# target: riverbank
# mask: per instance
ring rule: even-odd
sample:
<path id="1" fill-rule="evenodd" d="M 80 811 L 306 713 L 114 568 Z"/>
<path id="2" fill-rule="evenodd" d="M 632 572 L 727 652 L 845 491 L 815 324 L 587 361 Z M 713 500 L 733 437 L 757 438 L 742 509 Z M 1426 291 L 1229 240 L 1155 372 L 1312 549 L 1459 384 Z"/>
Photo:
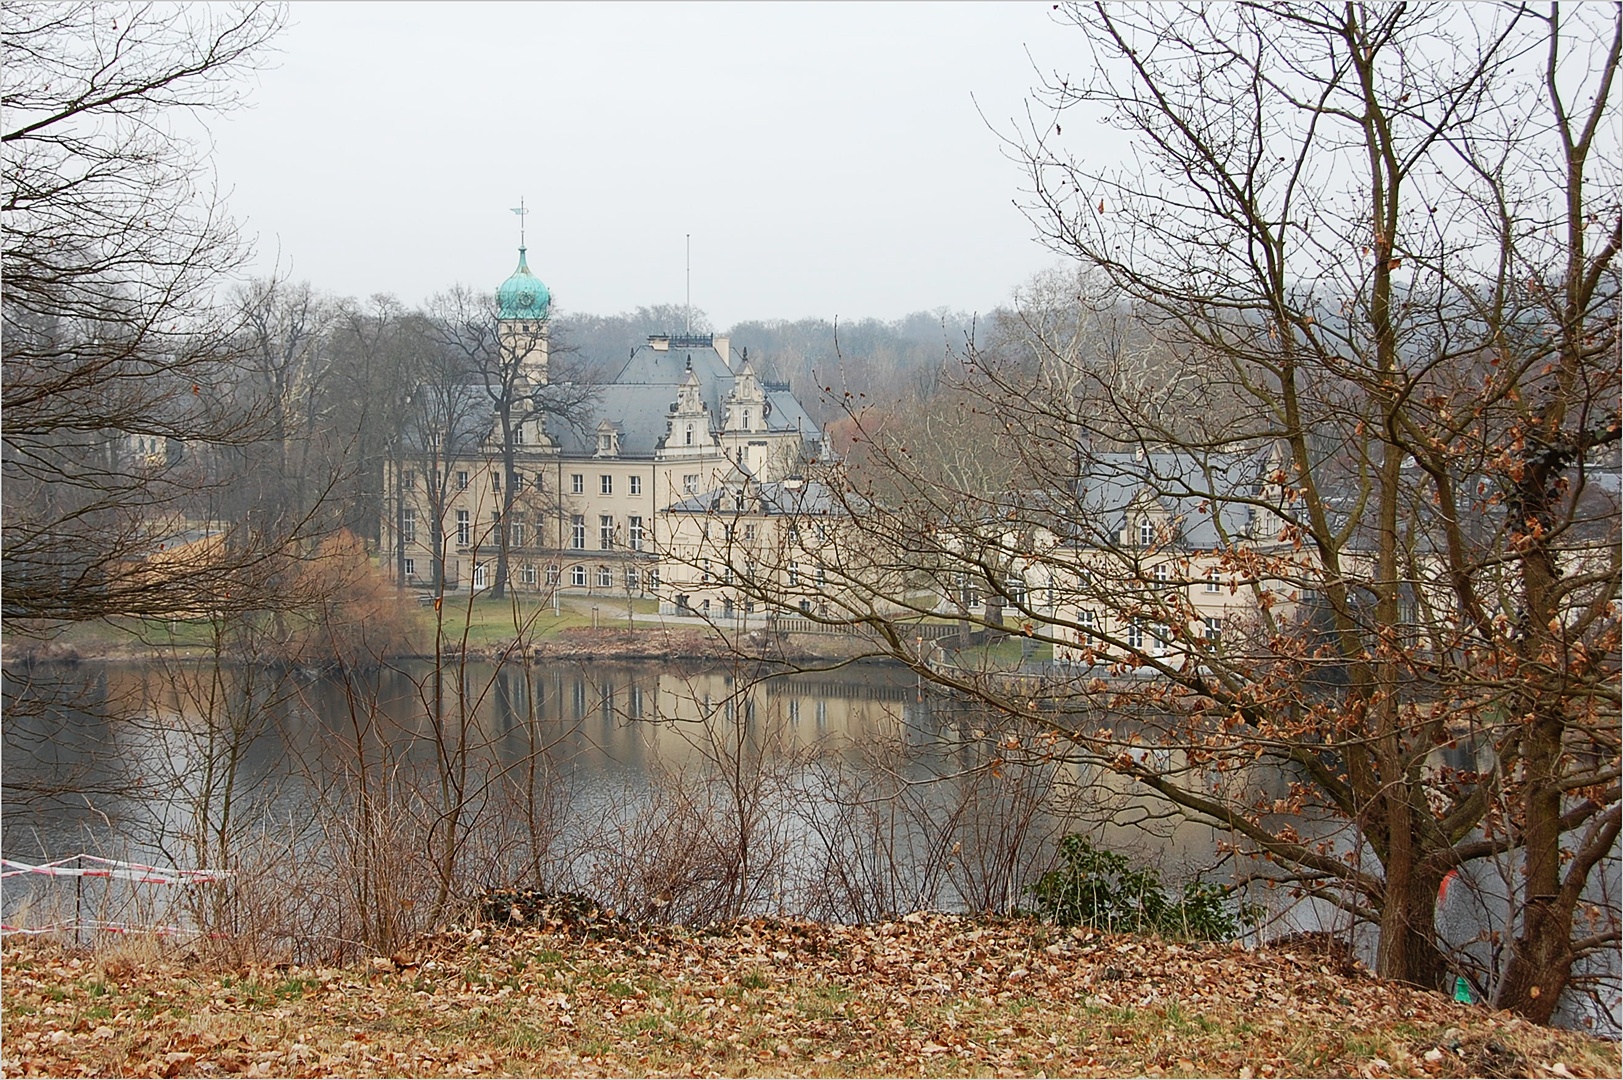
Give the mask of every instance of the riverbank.
<path id="1" fill-rule="evenodd" d="M 525 656 L 540 660 L 720 660 L 727 659 L 846 660 L 875 653 L 865 638 L 849 633 L 784 633 L 769 627 L 764 617 L 721 624 L 696 617 L 662 615 L 650 610 L 623 611 L 612 617 L 586 599 L 572 598 L 555 610 L 549 605 L 516 609 L 511 601 L 464 600 L 440 615 L 416 605 L 407 611 L 414 625 L 385 661 L 434 660 L 436 639 L 440 656 L 492 662 Z M 75 626 L 49 637 L 12 636 L 0 644 L 0 663 L 11 666 L 41 663 L 199 661 L 215 658 L 214 628 L 205 622 L 148 622 L 113 619 Z M 321 657 L 240 656 L 230 647 L 222 655 L 233 661 L 281 660 L 302 666 L 323 667 Z"/>
<path id="2" fill-rule="evenodd" d="M 1616 1076 L 1618 1044 L 1534 1025 L 1437 994 L 1380 982 L 1358 967 L 1302 949 L 1179 944 L 1012 921 L 917 913 L 876 927 L 841 927 L 789 921 L 749 921 L 707 931 L 663 928 L 623 939 L 590 940 L 546 930 L 481 927 L 428 937 L 393 955 L 350 968 L 228 967 L 150 943 L 131 942 L 88 953 L 13 936 L 3 946 L 4 1070 L 6 1075 L 308 1076 L 895 1076 Z"/>

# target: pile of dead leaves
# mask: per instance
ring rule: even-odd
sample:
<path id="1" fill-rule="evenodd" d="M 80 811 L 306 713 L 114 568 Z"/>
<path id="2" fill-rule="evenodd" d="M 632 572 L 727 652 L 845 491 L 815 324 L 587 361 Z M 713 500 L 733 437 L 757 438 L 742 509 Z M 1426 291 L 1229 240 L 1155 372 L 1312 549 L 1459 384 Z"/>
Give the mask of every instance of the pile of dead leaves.
<path id="1" fill-rule="evenodd" d="M 328 1075 L 743 1075 L 1590 1076 L 1619 1076 L 1618 1044 L 1533 1025 L 1433 993 L 1392 986 L 1329 956 L 1282 947 L 1255 951 L 1063 930 L 1035 923 L 918 914 L 878 926 L 840 927 L 790 921 L 747 921 L 705 931 L 669 928 L 618 939 L 583 938 L 555 928 L 478 928 L 443 933 L 356 968 L 277 967 L 236 971 L 151 950 L 69 951 L 43 941 L 8 940 L 3 953 L 4 1071 L 9 1075 L 309 1076 Z"/>

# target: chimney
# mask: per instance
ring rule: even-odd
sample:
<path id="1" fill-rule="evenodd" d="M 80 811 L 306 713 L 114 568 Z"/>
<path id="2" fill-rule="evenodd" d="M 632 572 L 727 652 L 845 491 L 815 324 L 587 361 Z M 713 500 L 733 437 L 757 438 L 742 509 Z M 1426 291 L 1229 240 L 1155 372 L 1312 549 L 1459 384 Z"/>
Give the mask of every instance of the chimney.
<path id="1" fill-rule="evenodd" d="M 730 339 L 726 336 L 715 336 L 713 339 L 713 346 L 718 353 L 723 363 L 731 370 L 730 353 Z"/>

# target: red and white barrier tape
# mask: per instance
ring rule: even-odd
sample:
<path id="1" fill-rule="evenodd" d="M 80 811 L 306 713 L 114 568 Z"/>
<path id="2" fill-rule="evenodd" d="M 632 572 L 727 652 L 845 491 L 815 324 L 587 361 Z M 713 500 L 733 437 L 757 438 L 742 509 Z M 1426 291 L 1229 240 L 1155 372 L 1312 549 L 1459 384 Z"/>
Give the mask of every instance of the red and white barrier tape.
<path id="1" fill-rule="evenodd" d="M 0 872 L 0 878 L 29 874 L 63 877 L 86 877 L 125 880 L 146 884 L 187 885 L 216 882 L 232 875 L 232 871 L 198 870 L 164 868 L 103 858 L 81 854 L 41 864 L 28 864 L 0 857 L 0 866 L 7 868 Z M 67 865 L 77 862 L 95 864 L 90 866 Z"/>
<path id="2" fill-rule="evenodd" d="M 22 926 L 0 923 L 0 934 L 21 934 L 26 936 L 89 931 L 116 934 L 152 934 L 160 937 L 179 936 L 202 936 L 201 931 L 169 926 L 134 926 L 122 923 L 73 921 L 56 923 L 40 926 Z M 226 935 L 211 932 L 208 937 L 222 937 Z"/>

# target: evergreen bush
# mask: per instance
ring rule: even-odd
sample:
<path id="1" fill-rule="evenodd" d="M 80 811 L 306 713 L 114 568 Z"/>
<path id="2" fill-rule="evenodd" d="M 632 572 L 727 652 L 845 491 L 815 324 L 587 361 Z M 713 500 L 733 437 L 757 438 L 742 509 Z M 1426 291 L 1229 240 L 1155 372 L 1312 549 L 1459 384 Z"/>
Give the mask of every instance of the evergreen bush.
<path id="1" fill-rule="evenodd" d="M 1232 887 L 1194 879 L 1184 885 L 1180 899 L 1171 900 L 1154 869 L 1134 867 L 1126 855 L 1096 846 L 1083 836 L 1070 833 L 1060 840 L 1058 865 L 1045 873 L 1028 889 L 1036 902 L 1036 915 L 1062 926 L 1085 926 L 1106 932 L 1151 933 L 1175 939 L 1225 941 L 1238 937 L 1240 922 L 1251 914 L 1246 904 L 1231 912 L 1228 902 Z"/>

